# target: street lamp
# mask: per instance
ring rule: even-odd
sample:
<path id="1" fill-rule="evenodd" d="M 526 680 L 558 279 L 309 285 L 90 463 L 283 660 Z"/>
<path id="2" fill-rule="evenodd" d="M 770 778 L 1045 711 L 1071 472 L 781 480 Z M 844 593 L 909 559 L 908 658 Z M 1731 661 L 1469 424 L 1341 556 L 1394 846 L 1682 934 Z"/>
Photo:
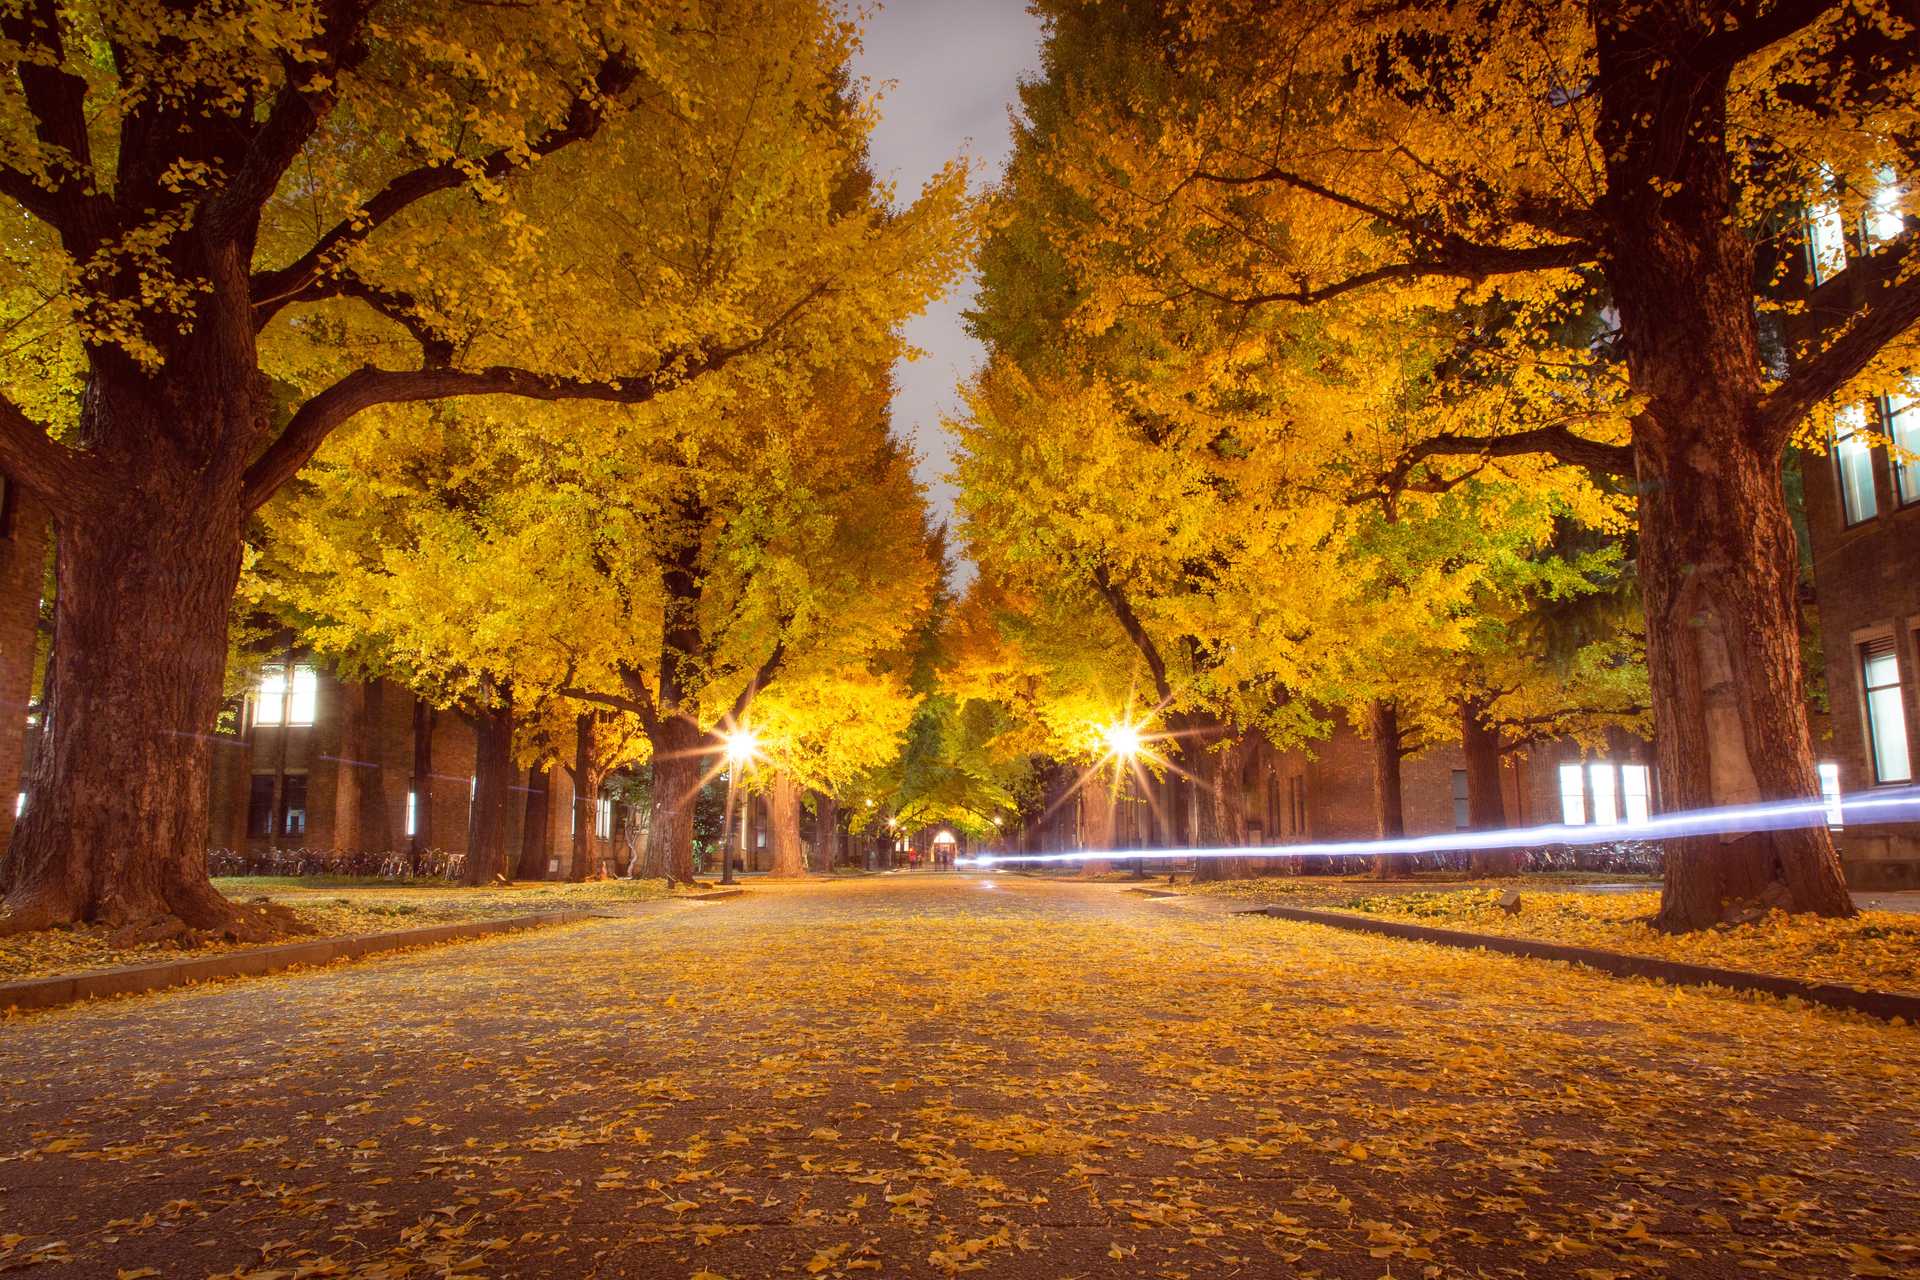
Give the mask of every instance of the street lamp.
<path id="1" fill-rule="evenodd" d="M 1142 736 L 1138 726 L 1128 722 L 1122 721 L 1104 727 L 1101 731 L 1108 755 L 1123 760 L 1130 760 L 1139 755 L 1142 749 Z"/>
<path id="2" fill-rule="evenodd" d="M 728 766 L 728 784 L 724 811 L 722 851 L 723 870 L 721 880 L 722 885 L 735 884 L 733 876 L 733 841 L 732 820 L 739 772 L 754 756 L 758 748 L 758 740 L 751 730 L 742 728 L 723 734 L 723 744 Z M 743 830 L 741 842 L 743 849 L 745 842 Z"/>

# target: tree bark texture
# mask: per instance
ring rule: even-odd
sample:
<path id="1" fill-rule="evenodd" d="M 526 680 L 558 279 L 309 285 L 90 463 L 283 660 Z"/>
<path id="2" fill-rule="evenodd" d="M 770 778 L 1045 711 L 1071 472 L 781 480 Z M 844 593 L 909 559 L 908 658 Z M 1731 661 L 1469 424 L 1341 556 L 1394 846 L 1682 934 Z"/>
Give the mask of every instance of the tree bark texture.
<path id="1" fill-rule="evenodd" d="M 701 784 L 708 737 L 692 720 L 675 714 L 663 720 L 651 738 L 653 766 L 652 811 L 648 828 L 646 867 L 650 874 L 659 868 L 676 883 L 693 882 L 693 825 L 695 796 Z"/>
<path id="2" fill-rule="evenodd" d="M 1115 849 L 1117 794 L 1115 771 L 1119 766 L 1103 763 L 1091 767 L 1080 790 L 1079 825 L 1080 848 L 1084 851 L 1102 853 Z M 1081 874 L 1087 878 L 1107 874 L 1113 865 L 1108 858 L 1087 859 L 1081 863 Z"/>
<path id="3" fill-rule="evenodd" d="M 225 415 L 255 412 L 253 382 L 236 386 L 231 371 L 212 366 L 177 387 L 181 401 L 96 378 L 90 385 L 78 435 L 81 443 L 101 441 L 108 417 L 123 436 L 137 415 L 153 445 L 128 463 L 110 512 L 55 511 L 57 593 L 40 743 L 25 787 L 32 794 L 0 870 L 0 935 L 85 920 L 140 936 L 167 937 L 193 931 L 260 939 L 284 931 L 292 917 L 230 903 L 207 878 L 211 734 L 220 708 L 229 612 L 242 558 L 238 467 L 209 467 L 205 437 Z"/>
<path id="4" fill-rule="evenodd" d="M 823 874 L 830 873 L 839 861 L 840 839 L 840 807 L 836 798 L 828 793 L 819 791 L 816 795 L 814 839 L 815 853 L 815 869 Z"/>
<path id="5" fill-rule="evenodd" d="M 1501 780 L 1501 746 L 1499 730 L 1489 723 L 1489 707 L 1486 698 L 1470 697 L 1459 700 L 1462 748 L 1466 770 L 1469 829 L 1479 831 L 1506 829 L 1508 823 Z M 1521 854 L 1515 850 L 1476 850 L 1470 856 L 1470 870 L 1478 876 L 1506 876 L 1518 873 Z"/>
<path id="6" fill-rule="evenodd" d="M 1737 188 L 1725 145 L 1728 66 L 1698 68 L 1676 52 L 1696 41 L 1695 15 L 1680 5 L 1608 6 L 1597 25 L 1601 96 L 1599 133 L 1613 199 L 1603 269 L 1619 313 L 1631 386 L 1645 404 L 1632 431 L 1640 523 L 1639 575 L 1647 614 L 1648 658 L 1662 796 L 1668 810 L 1687 810 L 1768 801 L 1816 801 L 1819 791 L 1801 680 L 1797 606 L 1798 556 L 1780 471 L 1788 431 L 1764 409 L 1760 343 L 1751 299 L 1756 257 L 1731 204 Z M 1838 916 L 1854 912 L 1830 833 L 1816 824 L 1797 830 L 1668 840 L 1660 924 L 1675 931 L 1711 926 L 1741 904 L 1766 897 L 1789 909 Z"/>
<path id="7" fill-rule="evenodd" d="M 520 849 L 515 878 L 521 880 L 544 880 L 547 873 L 550 843 L 549 836 L 551 801 L 551 766 L 545 760 L 529 769 L 527 794 Z"/>
<path id="8" fill-rule="evenodd" d="M 770 780 L 768 796 L 771 852 L 770 876 L 785 878 L 804 877 L 807 873 L 806 860 L 800 825 L 802 788 L 792 775 L 784 770 L 775 770 Z"/>
<path id="9" fill-rule="evenodd" d="M 1369 706 L 1370 736 L 1374 760 L 1373 777 L 1377 835 L 1383 839 L 1399 838 L 1405 834 L 1401 765 L 1402 761 L 1401 738 L 1397 707 L 1391 700 L 1377 699 Z M 1373 858 L 1371 873 L 1375 879 L 1407 878 L 1412 872 L 1412 858 L 1401 854 L 1378 854 Z"/>
<path id="10" fill-rule="evenodd" d="M 569 880 L 575 883 L 602 877 L 597 830 L 597 809 L 598 795 L 603 779 L 603 770 L 598 753 L 597 718 L 593 713 L 582 713 L 576 717 L 576 747 L 572 775 L 574 793 Z"/>
<path id="11" fill-rule="evenodd" d="M 511 689 L 504 686 L 497 695 L 498 705 L 483 708 L 471 716 L 476 733 L 476 766 L 469 850 L 462 877 L 468 885 L 487 885 L 507 872 L 505 839 L 507 812 L 515 772 L 512 751 L 514 731 L 514 716 Z"/>

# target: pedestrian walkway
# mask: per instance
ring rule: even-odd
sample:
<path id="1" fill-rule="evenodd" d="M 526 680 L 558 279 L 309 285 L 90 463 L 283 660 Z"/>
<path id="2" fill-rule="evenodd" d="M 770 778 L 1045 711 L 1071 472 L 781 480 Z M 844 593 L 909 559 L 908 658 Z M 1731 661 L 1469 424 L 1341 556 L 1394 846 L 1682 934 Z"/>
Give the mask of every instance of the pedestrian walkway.
<path id="1" fill-rule="evenodd" d="M 986 875 L 900 876 L 753 886 L 745 897 L 344 967 L 27 1016 L 0 1024 L 0 1269 L 32 1256 L 73 1259 L 68 1276 L 441 1276 L 562 1277 L 989 1276 L 1642 1276 L 1829 1275 L 1920 1269 L 1920 1032 L 1848 1017 L 1267 920 L 1167 910 L 1120 887 Z"/>

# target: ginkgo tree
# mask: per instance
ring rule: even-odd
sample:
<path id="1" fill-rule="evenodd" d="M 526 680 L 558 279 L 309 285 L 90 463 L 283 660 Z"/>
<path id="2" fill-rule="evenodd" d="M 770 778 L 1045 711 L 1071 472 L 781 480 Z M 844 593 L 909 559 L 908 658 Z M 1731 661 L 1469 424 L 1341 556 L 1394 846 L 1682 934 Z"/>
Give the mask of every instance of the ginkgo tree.
<path id="1" fill-rule="evenodd" d="M 1089 289 L 1076 303 L 1086 328 L 1198 298 L 1255 317 L 1283 310 L 1362 327 L 1486 306 L 1507 316 L 1499 325 L 1461 324 L 1446 369 L 1465 385 L 1500 374 L 1519 390 L 1505 419 L 1482 430 L 1439 431 L 1414 444 L 1410 456 L 1495 459 L 1538 454 L 1627 480 L 1637 500 L 1638 552 L 1662 794 L 1677 809 L 1818 797 L 1797 645 L 1797 557 L 1780 471 L 1788 444 L 1820 428 L 1822 406 L 1892 388 L 1915 360 L 1920 291 L 1914 216 L 1920 25 L 1909 11 L 1839 0 L 1422 5 L 1144 0 L 1109 6 L 1043 4 L 1057 30 L 1150 51 L 1161 74 L 1150 93 L 1123 83 L 1083 83 L 1072 126 L 1051 138 L 1049 170 L 1087 209 L 1066 252 Z M 1706 927 L 1764 895 L 1799 912 L 1852 913 L 1830 833 L 1816 824 L 1787 830 L 1670 841 L 1661 922 L 1673 930 Z M 1564 335 L 1570 317 L 1607 306 L 1623 376 L 1619 406 L 1601 409 L 1553 391 L 1612 373 Z M 1814 263 L 1800 251 L 1805 213 L 1867 228 L 1844 262 Z"/>
<path id="2" fill-rule="evenodd" d="M 0 872 L 7 931 L 77 920 L 251 933 L 263 930 L 206 881 L 208 748 L 245 522 L 344 424 L 374 406 L 472 396 L 643 405 L 725 370 L 771 382 L 876 333 L 934 293 L 964 250 L 964 175 L 947 169 L 909 209 L 845 197 L 873 112 L 846 92 L 855 27 L 823 0 L 403 5 L 383 0 L 247 0 L 217 9 L 27 0 L 0 17 L 7 74 L 0 82 L 0 202 L 14 247 L 0 264 L 7 298 L 45 297 L 0 367 L 0 467 L 53 510 L 59 581 L 46 736 L 28 785 L 35 796 Z"/>

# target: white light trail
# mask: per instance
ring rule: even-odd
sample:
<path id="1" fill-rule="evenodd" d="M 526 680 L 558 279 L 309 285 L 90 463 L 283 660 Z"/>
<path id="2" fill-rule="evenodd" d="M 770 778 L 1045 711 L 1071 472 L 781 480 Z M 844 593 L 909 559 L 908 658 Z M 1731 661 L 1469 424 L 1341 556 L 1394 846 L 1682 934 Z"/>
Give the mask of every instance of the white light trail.
<path id="1" fill-rule="evenodd" d="M 1002 863 L 1061 863 L 1100 860 L 1301 856 L 1350 857 L 1510 849 L 1549 845 L 1588 845 L 1718 834 L 1741 834 L 1827 825 L 1834 806 L 1830 798 L 1816 797 L 1802 800 L 1691 811 L 1663 815 L 1632 823 L 1539 826 L 1528 828 L 1449 832 L 1427 836 L 1334 842 L 1184 849 L 1129 849 L 1087 850 L 1050 854 L 993 854 L 959 859 L 956 864 L 989 868 Z M 1840 806 L 1845 823 L 1920 822 L 1920 786 L 1845 797 Z"/>

